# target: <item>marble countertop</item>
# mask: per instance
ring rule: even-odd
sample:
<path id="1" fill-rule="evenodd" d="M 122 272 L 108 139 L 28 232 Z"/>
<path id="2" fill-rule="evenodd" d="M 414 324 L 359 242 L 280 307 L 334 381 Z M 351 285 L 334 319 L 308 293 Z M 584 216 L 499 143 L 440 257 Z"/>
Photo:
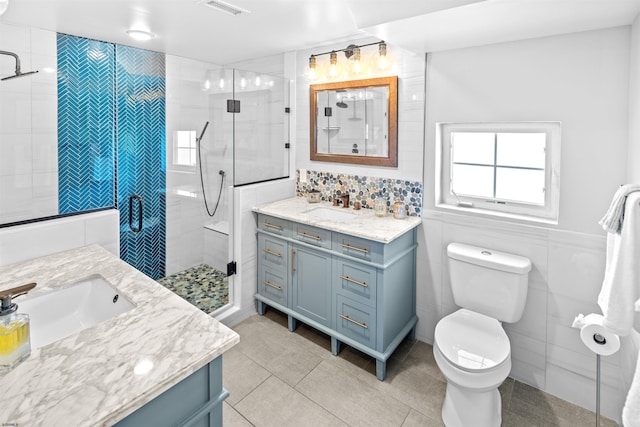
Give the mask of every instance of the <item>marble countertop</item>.
<path id="1" fill-rule="evenodd" d="M 0 268 L 0 290 L 35 281 L 39 284 L 29 295 L 36 295 L 77 281 L 92 275 L 101 275 L 137 306 L 127 312 L 39 349 L 32 349 L 30 356 L 11 371 L 0 374 L 0 425 L 35 426 L 94 426 L 111 425 L 122 419 L 225 352 L 240 341 L 238 334 L 196 308 L 101 247 L 94 245 Z M 154 365 L 147 374 L 135 374 L 134 369 L 142 363 L 149 365 L 149 361 Z"/>
<path id="2" fill-rule="evenodd" d="M 260 213 L 284 219 L 315 226 L 350 235 L 384 243 L 388 243 L 410 230 L 418 226 L 421 222 L 421 217 L 413 216 L 402 219 L 396 219 L 390 214 L 384 217 L 377 217 L 372 209 L 361 209 L 356 211 L 352 208 L 334 207 L 330 202 L 310 203 L 303 197 L 293 197 L 253 207 L 254 212 Z M 326 208 L 340 212 L 348 212 L 354 214 L 353 218 L 342 221 L 316 218 L 305 213 L 316 208 Z"/>

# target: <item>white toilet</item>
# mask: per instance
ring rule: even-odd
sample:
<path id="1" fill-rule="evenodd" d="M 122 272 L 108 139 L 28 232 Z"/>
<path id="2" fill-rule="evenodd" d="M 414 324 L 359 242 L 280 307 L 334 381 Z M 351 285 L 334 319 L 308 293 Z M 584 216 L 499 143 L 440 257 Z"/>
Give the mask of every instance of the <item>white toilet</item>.
<path id="1" fill-rule="evenodd" d="M 446 394 L 442 410 L 442 419 L 447 427 L 492 427 L 501 425 L 501 399 L 498 388 L 511 371 L 510 342 L 500 322 L 516 322 L 521 318 L 526 300 L 528 284 L 528 275 L 532 265 L 528 258 L 458 243 L 450 243 L 447 248 L 450 277 L 454 301 L 461 309 L 441 319 L 436 326 L 433 349 L 436 363 L 447 380 Z"/>

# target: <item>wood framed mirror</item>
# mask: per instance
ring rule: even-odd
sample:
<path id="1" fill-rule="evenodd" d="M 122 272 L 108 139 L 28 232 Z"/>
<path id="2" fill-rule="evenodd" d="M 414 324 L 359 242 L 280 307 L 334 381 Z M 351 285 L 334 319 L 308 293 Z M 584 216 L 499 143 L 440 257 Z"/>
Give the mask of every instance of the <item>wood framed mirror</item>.
<path id="1" fill-rule="evenodd" d="M 310 160 L 390 167 L 397 167 L 397 76 L 310 85 Z"/>

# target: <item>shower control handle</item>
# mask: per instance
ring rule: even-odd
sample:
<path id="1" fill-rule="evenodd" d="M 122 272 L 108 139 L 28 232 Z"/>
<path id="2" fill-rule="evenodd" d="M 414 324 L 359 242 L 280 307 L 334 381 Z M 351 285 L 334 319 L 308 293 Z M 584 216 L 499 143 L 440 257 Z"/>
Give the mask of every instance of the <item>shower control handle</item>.
<path id="1" fill-rule="evenodd" d="M 131 230 L 136 233 L 141 231 L 143 227 L 143 200 L 141 196 L 137 195 L 133 195 L 129 197 L 129 226 Z M 133 203 L 134 199 L 138 201 L 138 225 L 136 228 L 133 224 Z"/>

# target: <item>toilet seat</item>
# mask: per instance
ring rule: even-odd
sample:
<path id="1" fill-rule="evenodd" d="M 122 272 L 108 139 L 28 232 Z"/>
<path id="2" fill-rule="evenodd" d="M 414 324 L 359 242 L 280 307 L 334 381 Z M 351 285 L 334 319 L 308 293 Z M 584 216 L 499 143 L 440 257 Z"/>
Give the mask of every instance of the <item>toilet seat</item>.
<path id="1" fill-rule="evenodd" d="M 500 323 L 496 319 L 465 309 L 461 309 L 447 316 L 440 320 L 435 328 L 434 343 L 445 358 L 454 366 L 464 371 L 476 373 L 480 373 L 496 369 L 510 360 L 510 342 Z"/>

